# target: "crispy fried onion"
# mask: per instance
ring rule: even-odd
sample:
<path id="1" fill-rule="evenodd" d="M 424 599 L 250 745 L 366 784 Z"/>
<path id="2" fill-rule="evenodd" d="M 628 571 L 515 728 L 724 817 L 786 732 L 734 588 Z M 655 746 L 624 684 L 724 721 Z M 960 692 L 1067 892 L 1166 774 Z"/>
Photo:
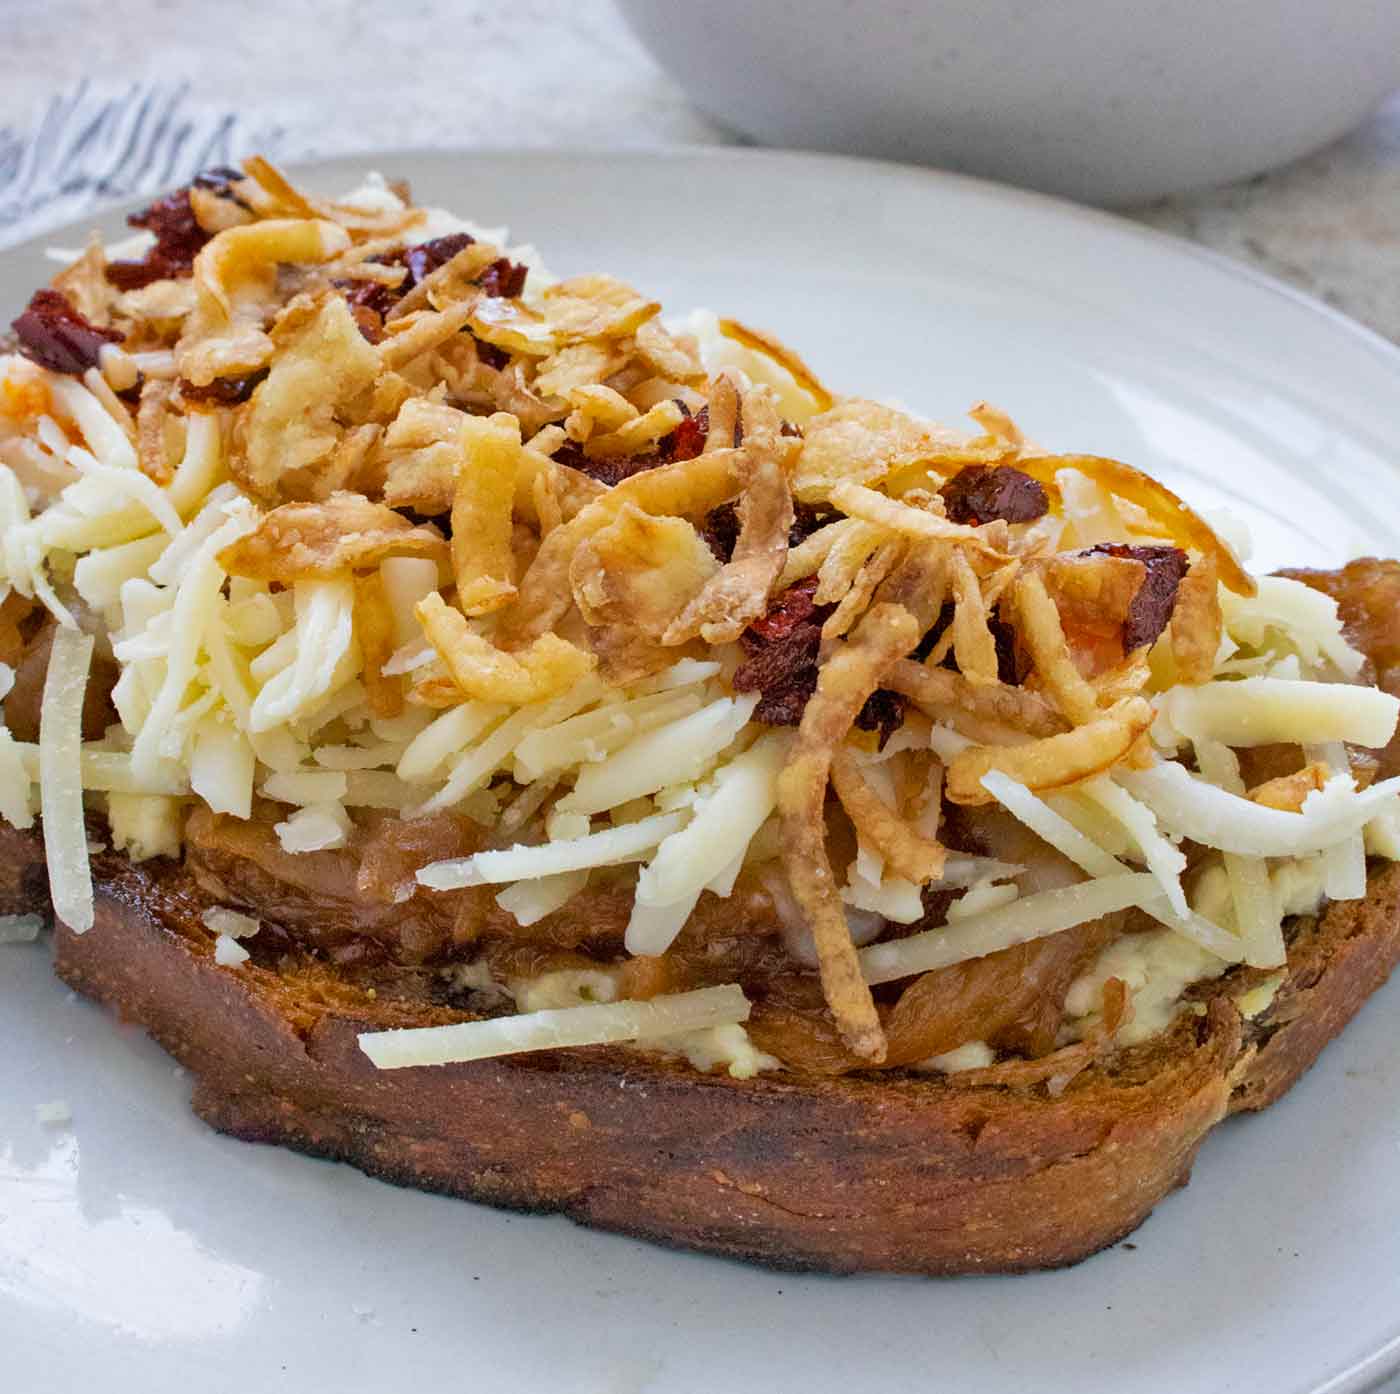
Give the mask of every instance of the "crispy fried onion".
<path id="1" fill-rule="evenodd" d="M 887 1048 L 870 990 L 863 978 L 825 843 L 825 801 L 833 757 L 869 696 L 878 688 L 886 671 L 912 650 L 931 621 L 930 595 L 938 561 L 927 553 L 915 553 L 882 586 L 875 603 L 819 669 L 816 690 L 804 709 L 796 742 L 778 781 L 778 808 L 783 834 L 782 861 L 794 894 L 809 923 L 816 948 L 823 991 L 841 1035 L 856 1054 L 878 1064 Z"/>
<path id="2" fill-rule="evenodd" d="M 833 751 L 831 765 L 831 782 L 861 841 L 881 854 L 890 871 L 921 886 L 942 875 L 947 850 L 936 841 L 920 834 L 883 801 L 861 769 L 854 752 L 842 744 Z"/>
<path id="3" fill-rule="evenodd" d="M 738 506 L 739 532 L 731 558 L 708 582 L 666 630 L 662 641 L 668 645 L 682 644 L 698 634 L 710 644 L 734 642 L 750 622 L 764 614 L 783 569 L 794 512 L 786 468 L 796 443 L 767 430 L 762 433 L 750 432 L 740 450 L 743 489 Z M 758 394 L 752 392 L 745 395 L 746 404 Z"/>
<path id="4" fill-rule="evenodd" d="M 1070 722 L 1077 725 L 1092 720 L 1098 711 L 1098 692 L 1080 673 L 1074 661 L 1060 621 L 1060 615 L 1039 574 L 1033 569 L 1024 572 L 1018 579 L 1014 592 L 1019 638 L 1030 654 L 1034 669 L 1054 703 Z"/>
<path id="5" fill-rule="evenodd" d="M 398 232 L 422 220 L 424 214 L 420 209 L 388 207 L 372 212 L 307 195 L 296 189 L 281 171 L 263 157 L 254 155 L 243 160 L 243 167 L 249 178 L 236 186 L 237 195 L 263 216 L 320 217 L 336 223 L 350 231 L 368 235 Z"/>
<path id="6" fill-rule="evenodd" d="M 657 403 L 643 414 L 636 415 L 603 434 L 590 436 L 583 446 L 585 456 L 590 459 L 603 459 L 637 454 L 655 447 L 658 441 L 676 429 L 685 418 L 686 413 L 675 401 L 668 398 Z"/>
<path id="7" fill-rule="evenodd" d="M 1053 484 L 1059 470 L 1077 470 L 1114 496 L 1138 506 L 1179 545 L 1214 559 L 1222 584 L 1239 595 L 1252 596 L 1257 590 L 1254 582 L 1216 531 L 1169 489 L 1156 480 L 1129 465 L 1109 458 L 1084 455 L 1019 457 L 1015 467 L 1046 484 Z"/>
<path id="8" fill-rule="evenodd" d="M 451 304 L 440 310 L 423 310 L 389 322 L 385 327 L 388 335 L 378 347 L 380 362 L 385 369 L 401 368 L 448 341 L 465 327 L 473 313 L 477 298 L 473 296 Z"/>
<path id="9" fill-rule="evenodd" d="M 612 431 L 637 418 L 640 414 L 637 408 L 616 390 L 601 383 L 590 383 L 569 388 L 565 394 L 568 404 L 575 409 L 568 421 L 570 433 L 576 439 L 587 439 L 593 430 Z"/>
<path id="10" fill-rule="evenodd" d="M 236 435 L 243 449 L 231 451 L 230 465 L 239 482 L 253 495 L 269 499 L 278 493 L 283 477 L 305 471 L 314 474 L 329 463 L 343 434 L 345 414 L 370 391 L 380 371 L 377 354 L 360 333 L 343 298 L 328 293 L 318 302 L 305 298 L 292 301 L 274 326 L 271 339 L 278 351 L 267 378 L 256 388 L 246 409 L 240 413 Z"/>
<path id="11" fill-rule="evenodd" d="M 1214 556 L 1208 554 L 1193 562 L 1177 590 L 1176 605 L 1170 625 L 1170 641 L 1176 681 L 1185 684 L 1197 685 L 1208 681 L 1213 675 L 1222 637 L 1223 621 L 1219 597 L 1219 574 Z"/>
<path id="12" fill-rule="evenodd" d="M 880 543 L 863 563 L 832 614 L 823 623 L 820 636 L 825 640 L 839 637 L 846 634 L 868 607 L 878 586 L 892 573 L 905 556 L 907 544 L 904 540 L 896 538 Z"/>
<path id="13" fill-rule="evenodd" d="M 274 345 L 261 326 L 277 300 L 277 269 L 280 264 L 319 263 L 346 250 L 350 244 L 346 231 L 330 222 L 310 219 L 274 219 L 229 228 L 217 234 L 196 256 L 193 267 L 195 302 L 175 351 L 179 375 L 200 388 L 220 377 L 249 374 L 262 368 L 273 357 Z"/>
<path id="14" fill-rule="evenodd" d="M 609 275 L 592 274 L 572 278 L 547 286 L 540 296 L 540 309 L 552 335 L 560 343 L 582 340 L 617 339 L 632 335 L 661 311 L 659 302 L 648 300 L 631 287 Z"/>
<path id="15" fill-rule="evenodd" d="M 478 616 L 501 608 L 514 597 L 513 508 L 516 495 L 518 465 L 522 453 L 519 422 L 511 415 L 500 412 L 488 418 L 463 417 L 459 429 L 465 453 L 458 470 L 451 513 L 451 554 L 459 607 L 469 616 Z"/>
<path id="16" fill-rule="evenodd" d="M 145 475 L 158 485 L 163 486 L 169 484 L 174 475 L 167 443 L 167 424 L 170 419 L 170 403 L 175 391 L 175 384 L 172 380 L 151 378 L 142 385 L 137 416 L 137 446 L 139 467 Z"/>
<path id="17" fill-rule="evenodd" d="M 993 770 L 1001 771 L 1036 792 L 1061 788 L 1081 781 L 1106 770 L 1128 756 L 1138 738 L 1150 727 L 1154 715 L 1152 706 L 1142 697 L 1130 697 L 1071 731 L 1012 746 L 973 746 L 957 754 L 947 766 L 946 795 L 953 803 L 975 805 L 994 801 L 981 785 L 982 776 Z"/>
<path id="18" fill-rule="evenodd" d="M 957 446 L 957 435 L 878 403 L 856 398 L 843 398 L 805 424 L 803 449 L 793 480 L 794 493 L 801 502 L 825 501 L 833 486 L 843 481 L 856 484 L 873 484 L 904 468 L 935 457 Z"/>
<path id="19" fill-rule="evenodd" d="M 737 494 L 746 458 L 740 450 L 731 449 L 705 452 L 695 457 L 638 473 L 596 497 L 573 518 L 547 536 L 520 582 L 518 601 L 506 612 L 503 638 L 513 648 L 551 630 L 566 613 L 573 599 L 569 578 L 573 552 L 588 538 L 605 528 L 629 504 L 646 514 L 702 517 Z"/>
<path id="20" fill-rule="evenodd" d="M 612 521 L 577 546 L 570 561 L 568 577 L 572 595 L 587 625 L 624 625 L 657 642 L 721 569 L 713 554 L 689 521 L 678 517 L 650 515 L 627 503 Z"/>
<path id="21" fill-rule="evenodd" d="M 881 602 L 868 611 L 846 642 L 820 667 L 816 691 L 806 706 L 795 745 L 778 781 L 778 806 L 783 832 L 782 859 L 792 890 L 808 921 L 816 948 L 823 991 L 843 1037 L 857 1055 L 876 1063 L 884 1059 L 886 1043 L 870 991 L 863 978 L 825 843 L 825 797 L 834 751 L 844 739 L 866 699 L 877 688 L 886 669 L 918 644 L 919 626 L 913 615 L 901 605 Z"/>
<path id="22" fill-rule="evenodd" d="M 380 572 L 375 571 L 356 577 L 352 618 L 354 633 L 362 655 L 362 674 L 368 705 L 374 717 L 391 720 L 403 711 L 405 680 L 400 676 L 386 676 L 382 670 L 396 648 L 396 625 Z"/>
<path id="23" fill-rule="evenodd" d="M 1008 536 L 1005 523 L 999 520 L 980 526 L 954 524 L 939 513 L 891 498 L 865 486 L 848 482 L 838 482 L 831 487 L 830 502 L 848 515 L 921 540 L 960 542 L 974 545 L 996 560 L 1010 560 L 1005 552 Z"/>
<path id="24" fill-rule="evenodd" d="M 658 319 L 652 318 L 642 323 L 636 331 L 635 346 L 638 355 L 647 365 L 664 378 L 690 386 L 700 386 L 707 376 L 694 337 L 689 335 L 673 335 L 663 327 Z M 595 381 L 608 374 L 599 374 Z"/>
<path id="25" fill-rule="evenodd" d="M 766 332 L 749 327 L 737 320 L 729 318 L 719 318 L 718 328 L 721 335 L 765 357 L 786 372 L 804 393 L 811 398 L 818 412 L 826 412 L 833 406 L 835 399 L 797 352 Z"/>
<path id="26" fill-rule="evenodd" d="M 989 627 L 989 611 L 984 599 L 981 583 L 970 563 L 965 548 L 955 547 L 950 550 L 950 577 L 955 608 L 952 622 L 953 648 L 960 671 L 972 685 L 998 684 L 999 666 L 995 640 Z"/>
<path id="27" fill-rule="evenodd" d="M 905 696 L 932 718 L 961 729 L 964 718 L 991 724 L 1034 737 L 1042 737 L 1062 733 L 1066 724 L 1042 697 L 1026 688 L 1003 685 L 975 685 L 960 673 L 940 667 L 930 667 L 912 660 L 902 659 L 890 668 L 883 680 L 884 685 Z"/>
<path id="28" fill-rule="evenodd" d="M 627 360 L 625 352 L 613 341 L 570 344 L 540 361 L 532 386 L 540 396 L 568 399 L 571 392 L 579 388 L 602 383 L 623 367 Z"/>
<path id="29" fill-rule="evenodd" d="M 518 705 L 538 701 L 569 689 L 597 666 L 595 657 L 554 634 L 543 634 L 527 648 L 513 654 L 501 651 L 482 635 L 472 630 L 461 612 L 449 606 L 436 591 L 417 603 L 416 612 L 425 634 L 437 652 L 459 692 L 467 698 Z"/>
<path id="30" fill-rule="evenodd" d="M 229 575 L 289 585 L 297 581 L 328 578 L 344 571 L 376 567 L 386 556 L 422 556 L 444 563 L 448 556 L 448 543 L 433 525 L 415 525 L 392 509 L 355 493 L 341 492 L 320 503 L 287 503 L 263 515 L 256 528 L 220 552 L 218 562 Z"/>
<path id="31" fill-rule="evenodd" d="M 1146 568 L 1142 562 L 1128 557 L 1086 552 L 1050 555 L 1040 563 L 1039 569 L 1044 585 L 1054 603 L 1062 622 L 1073 630 L 1119 628 L 1126 624 L 1135 598 L 1145 579 Z"/>

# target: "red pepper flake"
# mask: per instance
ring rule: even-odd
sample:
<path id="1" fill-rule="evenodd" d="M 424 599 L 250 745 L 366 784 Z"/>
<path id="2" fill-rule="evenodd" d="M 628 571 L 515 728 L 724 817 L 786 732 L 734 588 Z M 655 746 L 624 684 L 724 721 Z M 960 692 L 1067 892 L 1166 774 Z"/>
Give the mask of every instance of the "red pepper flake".
<path id="1" fill-rule="evenodd" d="M 1048 498 L 1042 485 L 1028 475 L 1009 466 L 968 465 L 945 484 L 940 491 L 945 503 L 948 517 L 954 523 L 977 526 L 999 519 L 1011 523 L 1033 522 L 1048 512 Z"/>
<path id="2" fill-rule="evenodd" d="M 1125 654 L 1154 643 L 1170 620 L 1175 607 L 1179 585 L 1190 566 L 1184 550 L 1166 545 L 1138 545 L 1103 543 L 1088 549 L 1088 555 L 1097 554 L 1138 561 L 1146 568 L 1144 578 L 1130 605 L 1123 627 L 1123 645 Z"/>
<path id="3" fill-rule="evenodd" d="M 101 350 L 106 343 L 120 343 L 123 336 L 118 332 L 97 327 L 85 318 L 61 292 L 46 287 L 33 294 L 26 309 L 11 323 L 19 351 L 30 360 L 51 371 L 79 376 L 89 368 L 99 366 Z"/>

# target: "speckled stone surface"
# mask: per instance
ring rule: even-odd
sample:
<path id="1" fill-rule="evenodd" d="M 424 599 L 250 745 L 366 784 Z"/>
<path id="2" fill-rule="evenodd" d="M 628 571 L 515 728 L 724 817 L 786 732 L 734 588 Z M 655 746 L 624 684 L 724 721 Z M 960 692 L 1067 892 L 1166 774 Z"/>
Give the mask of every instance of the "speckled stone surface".
<path id="1" fill-rule="evenodd" d="M 235 7 L 168 0 L 6 0 L 0 90 L 0 132 L 9 127 L 12 153 L 54 96 L 89 78 L 114 91 L 132 82 L 193 80 L 186 108 L 217 117 L 238 111 L 246 134 L 274 145 L 283 159 L 395 147 L 572 143 L 624 147 L 734 139 L 695 112 L 629 34 L 607 0 L 517 0 L 509 6 L 472 0 L 399 0 L 394 5 L 363 0 L 247 0 Z M 1400 342 L 1400 104 L 1398 97 L 1351 137 L 1290 167 L 1243 183 L 1134 210 L 1130 215 L 1274 273 Z M 8 152 L 0 133 L 0 183 Z"/>

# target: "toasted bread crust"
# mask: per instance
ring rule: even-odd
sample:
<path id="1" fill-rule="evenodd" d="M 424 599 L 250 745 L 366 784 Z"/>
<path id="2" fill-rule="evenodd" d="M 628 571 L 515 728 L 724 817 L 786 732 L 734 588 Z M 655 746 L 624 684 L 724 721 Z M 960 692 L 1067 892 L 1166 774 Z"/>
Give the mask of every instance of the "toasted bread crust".
<path id="1" fill-rule="evenodd" d="M 1186 1181 L 1201 1139 L 1229 1110 L 1263 1108 L 1296 1080 L 1400 959 L 1400 866 L 1374 872 L 1367 901 L 1338 905 L 1298 928 L 1288 979 L 1258 1022 L 1242 1021 L 1227 977 L 1165 1036 L 1084 1072 L 1062 1094 L 960 1085 L 957 1079 L 890 1075 L 802 1080 L 775 1074 L 741 1082 L 618 1048 L 591 1048 L 381 1074 L 357 1049 L 358 1030 L 459 1018 L 445 1008 L 350 988 L 329 970 L 288 978 L 254 966 L 219 968 L 198 913 L 206 903 L 178 867 L 164 862 L 137 867 L 109 854 L 96 862 L 97 921 L 86 936 L 55 927 L 56 970 L 67 983 L 142 1025 L 195 1076 L 194 1109 L 218 1130 L 345 1161 L 383 1179 L 511 1208 L 561 1212 L 580 1222 L 671 1244 L 793 1269 L 910 1271 L 932 1274 L 1027 1270 L 1072 1263 L 1132 1231 L 1165 1193 Z M 39 837 L 0 827 L 0 910 L 40 909 L 46 899 Z"/>

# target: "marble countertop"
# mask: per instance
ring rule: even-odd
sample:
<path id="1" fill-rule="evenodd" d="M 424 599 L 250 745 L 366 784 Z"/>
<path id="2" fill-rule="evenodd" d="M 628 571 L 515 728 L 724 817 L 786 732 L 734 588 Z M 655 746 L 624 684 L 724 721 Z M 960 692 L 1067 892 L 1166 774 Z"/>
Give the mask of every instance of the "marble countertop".
<path id="1" fill-rule="evenodd" d="M 694 111 L 628 33 L 608 0 L 516 0 L 509 7 L 477 0 L 401 0 L 393 6 L 359 0 L 244 0 L 235 10 L 173 0 L 8 0 L 0 105 L 0 190 L 38 122 L 88 81 L 87 103 L 136 83 L 192 84 L 174 111 L 190 130 L 187 146 L 207 137 L 274 150 L 285 159 L 408 146 L 587 144 L 626 147 L 736 140 Z M 1129 216 L 1197 241 L 1282 277 L 1400 343 L 1400 100 L 1400 95 L 1343 141 L 1282 170 L 1228 187 L 1129 210 Z M 71 193 L 61 215 L 82 212 Z M 100 45 L 73 42 L 74 34 L 99 38 Z"/>
<path id="2" fill-rule="evenodd" d="M 636 43 L 606 0 L 516 0 L 509 6 L 475 0 L 400 0 L 393 6 L 364 0 L 251 0 L 219 9 L 186 0 L 7 0 L 0 106 L 0 206 L 37 188 L 31 159 L 35 132 L 109 100 L 119 105 L 134 87 L 153 94 L 152 120 L 167 122 L 167 147 L 187 161 L 194 146 L 225 154 L 267 148 L 283 160 L 409 146 L 573 144 L 625 147 L 732 142 L 737 138 L 700 116 Z M 1284 279 L 1400 343 L 1400 99 L 1398 94 L 1367 123 L 1338 143 L 1279 171 L 1231 186 L 1124 211 L 1134 219 L 1196 241 Z M 145 191 L 95 179 L 64 190 L 54 187 L 0 222 L 0 244 L 75 216 L 96 196 Z M 152 168 L 149 188 L 169 181 Z M 1387 1394 L 1400 1394 L 1398 1379 L 1386 1385 Z"/>

